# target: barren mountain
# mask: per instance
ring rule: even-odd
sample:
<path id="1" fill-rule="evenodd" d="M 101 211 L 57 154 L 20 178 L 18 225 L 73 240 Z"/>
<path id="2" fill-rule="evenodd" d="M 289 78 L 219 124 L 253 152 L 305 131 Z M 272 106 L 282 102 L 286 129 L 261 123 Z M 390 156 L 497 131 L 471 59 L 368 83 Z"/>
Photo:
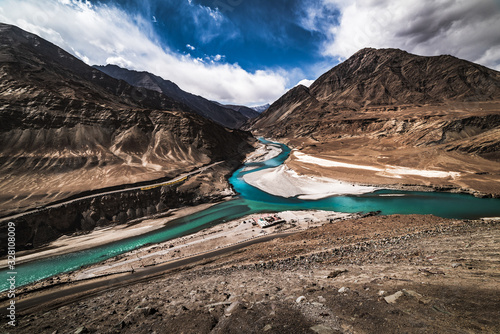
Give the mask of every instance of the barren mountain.
<path id="1" fill-rule="evenodd" d="M 380 184 L 419 184 L 448 186 L 490 194 L 500 194 L 500 130 L 500 73 L 476 64 L 450 56 L 424 57 L 393 49 L 363 49 L 316 80 L 310 87 L 298 86 L 293 88 L 273 104 L 249 126 L 255 133 L 288 141 L 309 154 L 383 168 L 392 165 L 462 172 L 461 178 L 453 180 L 432 180 L 405 176 L 399 180 L 356 173 L 348 177 L 346 173 L 323 168 L 319 173 L 353 181 Z"/>
<path id="2" fill-rule="evenodd" d="M 259 114 L 263 112 L 269 108 L 270 104 L 264 104 L 266 105 L 262 105 L 253 107 L 251 108 L 253 109 L 259 113 Z"/>
<path id="3" fill-rule="evenodd" d="M 229 108 L 236 111 L 240 113 L 249 119 L 253 119 L 259 116 L 261 114 L 260 113 L 253 109 L 245 106 L 239 105 L 223 105 L 225 108 Z"/>
<path id="4" fill-rule="evenodd" d="M 203 165 L 218 161 L 230 161 L 216 173 L 213 188 L 229 186 L 217 173 L 227 174 L 239 162 L 243 153 L 249 149 L 247 133 L 227 129 L 195 114 L 188 106 L 156 91 L 133 87 L 124 81 L 115 79 L 87 65 L 63 50 L 37 36 L 10 25 L 0 24 L 0 166 L 1 214 L 45 204 L 84 191 L 124 184 L 175 176 Z"/>
<path id="5" fill-rule="evenodd" d="M 114 78 L 123 80 L 133 86 L 140 87 L 159 92 L 175 100 L 188 106 L 197 114 L 214 121 L 224 126 L 231 128 L 237 128 L 249 119 L 258 116 L 258 114 L 249 114 L 244 112 L 240 112 L 239 109 L 224 106 L 201 97 L 184 91 L 171 81 L 167 80 L 148 72 L 141 72 L 130 70 L 113 65 L 108 65 L 104 66 L 94 66 L 94 67 Z"/>

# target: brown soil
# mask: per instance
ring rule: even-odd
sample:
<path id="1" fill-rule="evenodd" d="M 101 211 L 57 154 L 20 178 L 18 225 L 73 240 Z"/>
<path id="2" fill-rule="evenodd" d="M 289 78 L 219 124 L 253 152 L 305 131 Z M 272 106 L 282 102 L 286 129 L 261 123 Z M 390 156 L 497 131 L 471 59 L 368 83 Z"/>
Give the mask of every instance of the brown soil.
<path id="1" fill-rule="evenodd" d="M 363 218 L 328 223 L 285 238 L 249 247 L 204 263 L 168 272 L 163 277 L 111 290 L 59 308 L 46 308 L 42 305 L 31 313 L 19 315 L 19 326 L 14 330 L 2 324 L 4 331 L 10 333 L 72 333 L 78 330 L 93 333 L 401 333 L 497 333 L 500 329 L 500 303 L 498 299 L 500 280 L 500 238 L 499 221 L 462 221 L 415 215 L 395 215 Z M 400 297 L 390 304 L 383 298 L 398 292 Z"/>
<path id="2" fill-rule="evenodd" d="M 423 119 L 429 119 L 425 132 L 417 126 L 403 134 L 384 130 L 373 132 L 333 135 L 324 138 L 318 133 L 316 138 L 290 138 L 281 140 L 303 153 L 317 157 L 345 163 L 383 168 L 390 166 L 395 166 L 415 169 L 459 172 L 460 176 L 456 178 L 435 178 L 412 175 L 403 175 L 399 178 L 384 176 L 375 171 L 356 169 L 323 167 L 298 161 L 292 156 L 285 162 L 289 167 L 302 174 L 323 176 L 354 183 L 377 185 L 392 185 L 396 187 L 402 187 L 410 185 L 467 192 L 480 196 L 500 197 L 500 165 L 496 159 L 485 159 L 487 155 L 473 154 L 455 149 L 462 142 L 459 138 L 462 134 L 453 134 L 458 137 L 449 144 L 429 145 L 426 141 L 431 141 L 432 128 L 436 128 L 435 141 L 442 135 L 438 124 L 457 118 L 492 115 L 498 114 L 498 103 L 481 103 L 479 108 L 444 112 L 440 107 L 410 107 L 401 110 L 384 112 L 382 117 L 379 110 L 375 109 L 353 115 L 347 115 L 351 119 L 360 121 L 380 118 L 382 124 L 404 120 L 412 120 L 417 116 Z M 498 140 L 498 132 L 492 131 L 490 141 Z M 343 117 L 337 116 L 336 122 Z M 474 146 L 471 140 L 470 145 Z"/>

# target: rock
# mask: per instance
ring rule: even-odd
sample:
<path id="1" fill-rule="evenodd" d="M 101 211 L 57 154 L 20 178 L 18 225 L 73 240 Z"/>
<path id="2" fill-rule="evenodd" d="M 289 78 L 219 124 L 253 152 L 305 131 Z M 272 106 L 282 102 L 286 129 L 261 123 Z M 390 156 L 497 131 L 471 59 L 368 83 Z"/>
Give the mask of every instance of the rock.
<path id="1" fill-rule="evenodd" d="M 83 326 L 84 327 L 79 327 L 79 328 L 75 330 L 74 334 L 84 334 L 89 333 L 88 329 L 87 328 Z"/>
<path id="2" fill-rule="evenodd" d="M 424 297 L 420 294 L 412 290 L 407 290 L 403 289 L 402 292 L 407 296 L 413 297 L 416 298 L 421 298 Z"/>
<path id="3" fill-rule="evenodd" d="M 347 293 L 350 289 L 346 287 L 341 287 L 338 291 L 338 293 Z"/>
<path id="4" fill-rule="evenodd" d="M 318 301 L 321 303 L 325 303 L 326 301 L 326 299 L 322 296 L 318 296 Z"/>
<path id="5" fill-rule="evenodd" d="M 311 330 L 319 334 L 333 334 L 338 332 L 327 326 L 320 324 L 312 327 L 311 326 Z"/>
<path id="6" fill-rule="evenodd" d="M 266 332 L 272 329 L 272 326 L 270 324 L 267 324 L 265 327 L 264 325 L 263 332 Z"/>
<path id="7" fill-rule="evenodd" d="M 305 296 L 301 296 L 296 299 L 296 303 L 300 303 L 306 300 L 306 297 Z"/>
<path id="8" fill-rule="evenodd" d="M 153 307 L 144 307 L 146 308 L 141 308 L 141 310 L 142 314 L 146 316 L 151 315 L 152 315 L 158 312 L 158 309 L 157 309 Z"/>
<path id="9" fill-rule="evenodd" d="M 386 292 L 384 290 L 380 290 L 378 293 L 379 296 L 383 296 Z"/>
<path id="10" fill-rule="evenodd" d="M 239 301 L 234 301 L 236 302 L 231 303 L 229 307 L 226 308 L 225 313 L 226 315 L 230 315 L 232 312 L 236 310 L 240 303 Z"/>
<path id="11" fill-rule="evenodd" d="M 335 270 L 330 273 L 327 277 L 328 278 L 334 278 L 348 271 L 348 270 L 343 269 L 341 270 Z"/>
<path id="12" fill-rule="evenodd" d="M 454 263 L 450 266 L 452 266 L 452 268 L 456 268 L 462 265 L 459 263 Z"/>
<path id="13" fill-rule="evenodd" d="M 396 303 L 396 300 L 400 297 L 404 295 L 403 291 L 399 291 L 389 296 L 385 297 L 384 298 L 387 303 L 392 304 Z"/>
<path id="14" fill-rule="evenodd" d="M 429 298 L 427 298 L 416 292 L 412 290 L 406 290 L 404 289 L 402 290 L 405 295 L 409 297 L 412 297 L 418 300 L 418 302 L 425 304 L 426 304 L 430 303 L 431 299 Z"/>

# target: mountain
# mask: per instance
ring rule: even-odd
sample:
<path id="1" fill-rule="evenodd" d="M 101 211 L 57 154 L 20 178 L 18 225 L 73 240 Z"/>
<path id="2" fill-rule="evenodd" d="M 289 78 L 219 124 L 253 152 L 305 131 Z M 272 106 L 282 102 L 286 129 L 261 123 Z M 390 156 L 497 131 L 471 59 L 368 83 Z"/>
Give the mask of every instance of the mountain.
<path id="1" fill-rule="evenodd" d="M 344 160 L 370 166 L 374 169 L 388 167 L 390 163 L 400 166 L 463 172 L 459 180 L 435 180 L 405 176 L 398 180 L 374 174 L 364 179 L 365 183 L 380 184 L 439 184 L 444 187 L 453 187 L 472 192 L 500 195 L 500 166 L 495 162 L 500 161 L 500 72 L 449 55 L 430 57 L 419 56 L 395 49 L 362 49 L 345 61 L 319 77 L 309 88 L 301 85 L 294 87 L 275 102 L 257 118 L 244 126 L 255 134 L 284 141 L 296 146 L 301 151 L 313 155 Z M 363 182 L 358 174 L 348 175 L 344 173 L 331 172 L 330 176 L 355 182 Z M 293 165 L 307 173 L 307 165 L 299 163 L 293 154 L 289 166 Z M 329 173 L 330 168 L 316 173 Z"/>
<path id="2" fill-rule="evenodd" d="M 266 105 L 256 106 L 255 106 L 251 108 L 259 113 L 259 114 L 263 112 L 269 108 L 270 104 L 264 104 Z"/>
<path id="3" fill-rule="evenodd" d="M 306 115 L 315 119 L 343 110 L 360 111 L 382 106 L 413 106 L 427 104 L 447 104 L 457 102 L 470 102 L 491 101 L 500 99 L 500 73 L 482 66 L 450 56 L 425 57 L 413 55 L 397 49 L 376 49 L 368 48 L 359 51 L 347 60 L 319 77 L 309 88 L 300 85 L 293 88 L 277 101 L 260 117 L 253 122 L 255 130 L 274 126 L 277 119 L 284 120 L 283 127 L 290 126 L 294 118 L 301 119 Z"/>
<path id="4" fill-rule="evenodd" d="M 261 114 L 259 113 L 253 109 L 245 106 L 237 105 L 223 105 L 224 107 L 229 108 L 245 116 L 249 120 L 253 119 L 259 116 Z"/>
<path id="5" fill-rule="evenodd" d="M 33 234 L 38 235 L 37 245 L 48 239 L 44 235 L 54 237 L 62 233 L 95 227 L 97 221 L 117 222 L 116 216 L 135 218 L 172 205 L 185 205 L 184 199 L 201 202 L 208 198 L 215 198 L 230 186 L 225 179 L 240 163 L 253 140 L 247 132 L 228 129 L 194 113 L 190 107 L 157 91 L 134 87 L 124 81 L 115 79 L 89 66 L 53 44 L 37 36 L 10 25 L 0 24 L 0 215 L 29 209 L 84 192 L 109 187 L 177 176 L 205 165 L 220 161 L 224 162 L 212 168 L 209 174 L 194 176 L 177 188 L 152 194 L 146 191 L 121 195 L 110 195 L 103 200 L 94 199 L 91 206 L 66 207 L 63 211 L 44 211 L 43 220 L 34 214 L 21 223 L 31 235 L 27 240 L 33 244 Z M 83 219 L 84 212 L 93 213 L 94 219 Z"/>
<path id="6" fill-rule="evenodd" d="M 175 101 L 185 104 L 194 112 L 204 117 L 212 120 L 220 124 L 229 128 L 237 128 L 249 119 L 258 116 L 245 111 L 241 112 L 236 109 L 224 106 L 201 97 L 184 91 L 171 81 L 162 78 L 148 72 L 141 72 L 130 70 L 114 65 L 108 65 L 104 66 L 93 66 L 97 69 L 116 79 L 124 80 L 132 86 L 141 87 L 161 93 Z"/>

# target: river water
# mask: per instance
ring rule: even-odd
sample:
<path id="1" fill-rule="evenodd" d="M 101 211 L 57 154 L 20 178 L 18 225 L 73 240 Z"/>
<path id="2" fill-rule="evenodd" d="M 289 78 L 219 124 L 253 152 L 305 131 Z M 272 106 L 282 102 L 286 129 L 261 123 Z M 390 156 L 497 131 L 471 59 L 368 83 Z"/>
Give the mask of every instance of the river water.
<path id="1" fill-rule="evenodd" d="M 289 210 L 326 210 L 351 213 L 360 212 L 380 211 L 384 214 L 433 214 L 440 217 L 470 219 L 485 217 L 500 217 L 500 199 L 480 199 L 469 195 L 432 192 L 415 192 L 382 190 L 367 194 L 352 196 L 336 196 L 315 200 L 304 200 L 296 198 L 285 198 L 268 194 L 244 182 L 241 176 L 259 170 L 278 166 L 284 162 L 291 150 L 285 145 L 260 139 L 263 143 L 280 147 L 283 151 L 275 158 L 259 163 L 247 163 L 230 177 L 230 182 L 240 195 L 234 199 L 213 206 L 203 211 L 172 221 L 165 228 L 139 236 L 87 250 L 58 256 L 17 266 L 16 285 L 20 286 L 64 272 L 75 270 L 83 266 L 96 263 L 150 243 L 158 243 L 191 233 L 250 214 L 262 212 L 273 212 Z M 8 289 L 8 270 L 0 270 L 0 292 Z"/>

